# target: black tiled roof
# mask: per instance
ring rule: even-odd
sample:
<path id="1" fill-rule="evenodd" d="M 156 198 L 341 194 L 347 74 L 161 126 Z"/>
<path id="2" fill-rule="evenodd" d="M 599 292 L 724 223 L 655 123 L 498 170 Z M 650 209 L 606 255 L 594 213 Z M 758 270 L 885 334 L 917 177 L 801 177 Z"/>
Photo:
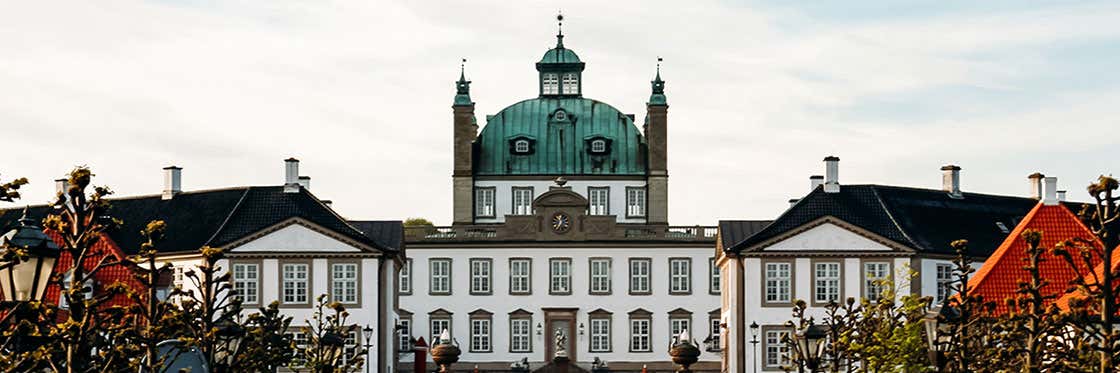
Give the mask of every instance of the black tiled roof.
<path id="1" fill-rule="evenodd" d="M 118 198 L 111 199 L 110 215 L 122 221 L 122 225 L 108 234 L 128 255 L 137 252 L 142 242 L 140 232 L 149 221 L 162 220 L 168 224 L 165 239 L 156 246 L 160 252 L 183 252 L 196 250 L 203 246 L 222 246 L 293 217 L 299 217 L 354 240 L 381 250 L 396 250 L 366 235 L 340 217 L 302 187 L 298 193 L 284 193 L 282 186 L 254 186 L 202 191 L 183 192 L 166 201 L 159 195 Z M 22 214 L 22 208 L 0 210 L 0 228 L 12 227 Z M 38 221 L 48 213 L 48 206 L 31 206 L 30 215 Z"/>
<path id="2" fill-rule="evenodd" d="M 722 247 L 730 247 L 744 240 L 760 231 L 773 221 L 767 220 L 721 220 L 719 223 L 719 230 L 721 239 Z"/>
<path id="3" fill-rule="evenodd" d="M 391 250 L 399 251 L 403 246 L 403 223 L 400 221 L 359 221 L 351 220 L 349 223 L 363 233 L 372 239 L 378 241 Z"/>
<path id="4" fill-rule="evenodd" d="M 963 198 L 954 198 L 944 191 L 927 189 L 877 185 L 842 185 L 839 193 L 825 193 L 821 187 L 815 189 L 761 231 L 733 245 L 725 246 L 726 250 L 739 252 L 823 217 L 831 216 L 869 231 L 920 252 L 943 254 L 953 254 L 950 242 L 966 238 L 970 243 L 970 255 L 983 258 L 991 254 L 1008 234 L 998 223 L 1002 223 L 1008 229 L 1013 228 L 1038 201 L 1032 198 L 963 193 Z"/>

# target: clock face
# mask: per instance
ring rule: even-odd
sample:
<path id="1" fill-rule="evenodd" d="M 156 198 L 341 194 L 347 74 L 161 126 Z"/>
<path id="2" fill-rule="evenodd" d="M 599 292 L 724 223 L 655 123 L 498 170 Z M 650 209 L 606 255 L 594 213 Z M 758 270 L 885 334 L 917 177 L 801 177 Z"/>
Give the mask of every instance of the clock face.
<path id="1" fill-rule="evenodd" d="M 558 233 L 565 233 L 569 231 L 571 227 L 571 218 L 566 213 L 558 212 L 553 215 L 550 223 L 553 230 Z"/>

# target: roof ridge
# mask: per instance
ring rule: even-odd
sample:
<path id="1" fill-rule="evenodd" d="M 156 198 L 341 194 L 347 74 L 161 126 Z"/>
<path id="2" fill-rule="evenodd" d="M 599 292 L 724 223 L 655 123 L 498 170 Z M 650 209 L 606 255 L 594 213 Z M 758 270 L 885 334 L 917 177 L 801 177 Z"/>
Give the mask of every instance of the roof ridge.
<path id="1" fill-rule="evenodd" d="M 360 236 L 368 238 L 370 242 L 374 243 L 379 250 L 389 251 L 390 249 L 387 245 L 372 237 L 366 234 L 356 227 L 351 224 L 350 221 L 341 216 L 329 206 L 325 204 L 309 190 L 305 188 L 300 188 L 302 192 L 306 193 L 310 198 L 336 218 L 346 227 L 352 230 Z M 395 249 L 391 250 L 395 252 Z"/>
<path id="2" fill-rule="evenodd" d="M 918 191 L 937 192 L 945 193 L 945 191 L 940 189 L 926 188 L 920 187 L 896 185 L 882 184 L 875 184 L 847 184 L 843 186 L 862 186 L 876 188 L 881 188 L 902 189 Z M 1012 195 L 971 192 L 965 191 L 961 194 L 969 195 L 1015 199 L 1025 200 L 1034 198 L 1028 197 L 1016 196 Z"/>
<path id="3" fill-rule="evenodd" d="M 915 249 L 920 250 L 929 249 L 927 248 L 921 247 L 899 223 L 895 217 L 891 210 L 883 200 L 875 186 L 871 186 L 870 189 L 876 200 L 888 218 L 895 227 L 910 244 Z"/>
<path id="4" fill-rule="evenodd" d="M 222 232 L 230 221 L 235 213 L 239 210 L 243 202 L 246 198 L 250 191 L 254 187 L 246 187 L 244 191 L 241 196 L 222 222 L 219 226 L 210 237 L 204 243 L 204 245 L 209 245 L 217 238 L 218 234 Z"/>
<path id="5" fill-rule="evenodd" d="M 763 233 L 770 229 L 775 224 L 772 224 L 778 222 L 785 216 L 793 211 L 811 196 L 813 196 L 816 191 L 822 188 L 815 188 L 808 194 L 801 198 L 791 206 L 786 209 L 779 215 L 770 221 L 770 224 L 759 230 L 759 231 L 745 237 L 743 239 L 727 248 L 723 249 L 726 251 L 741 251 L 745 243 L 755 236 Z"/>

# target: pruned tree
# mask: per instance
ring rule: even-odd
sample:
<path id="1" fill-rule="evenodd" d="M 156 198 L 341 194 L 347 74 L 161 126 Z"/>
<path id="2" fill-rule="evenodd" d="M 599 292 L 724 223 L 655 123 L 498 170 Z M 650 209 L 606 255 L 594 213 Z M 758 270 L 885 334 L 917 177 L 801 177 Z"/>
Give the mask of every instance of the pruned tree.
<path id="1" fill-rule="evenodd" d="M 356 325 L 347 325 L 349 313 L 339 302 L 329 302 L 326 294 L 317 297 L 315 310 L 311 319 L 306 320 L 307 326 L 301 327 L 301 332 L 306 338 L 306 344 L 297 347 L 296 358 L 291 362 L 290 369 L 299 372 L 322 373 L 346 373 L 357 372 L 364 364 L 365 351 L 357 340 L 357 335 L 360 331 Z M 352 341 L 348 353 L 347 338 Z"/>

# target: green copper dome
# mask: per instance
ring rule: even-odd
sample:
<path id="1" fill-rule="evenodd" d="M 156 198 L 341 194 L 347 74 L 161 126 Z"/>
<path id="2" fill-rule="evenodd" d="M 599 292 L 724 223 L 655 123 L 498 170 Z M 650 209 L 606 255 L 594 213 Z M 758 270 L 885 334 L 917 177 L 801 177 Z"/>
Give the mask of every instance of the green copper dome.
<path id="1" fill-rule="evenodd" d="M 541 97 L 518 102 L 487 118 L 487 122 L 476 141 L 475 175 L 642 175 L 646 174 L 645 153 L 645 140 L 632 118 L 606 103 L 580 97 Z"/>
<path id="2" fill-rule="evenodd" d="M 558 46 L 558 47 L 548 50 L 543 56 L 539 62 L 541 64 L 568 63 L 579 63 L 581 62 L 577 54 L 573 50 L 565 48 L 562 46 Z"/>

